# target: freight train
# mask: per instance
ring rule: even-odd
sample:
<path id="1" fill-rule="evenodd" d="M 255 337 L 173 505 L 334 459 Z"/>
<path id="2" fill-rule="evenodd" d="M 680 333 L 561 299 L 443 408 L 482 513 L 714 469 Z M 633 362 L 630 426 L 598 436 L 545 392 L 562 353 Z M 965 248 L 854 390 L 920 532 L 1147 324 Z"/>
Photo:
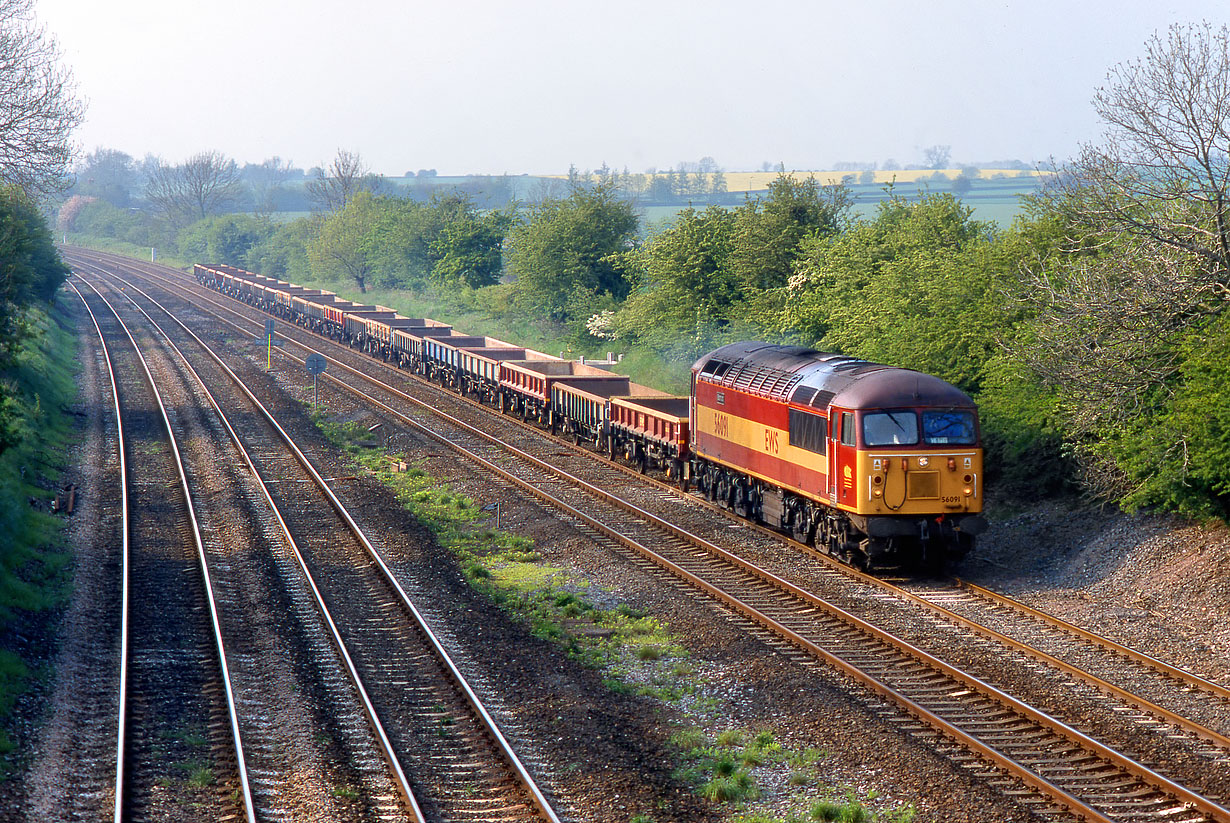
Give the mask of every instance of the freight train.
<path id="1" fill-rule="evenodd" d="M 806 348 L 755 342 L 731 343 L 703 356 L 693 365 L 690 396 L 677 397 L 630 382 L 629 378 L 584 362 L 563 359 L 488 337 L 463 334 L 436 320 L 404 317 L 384 306 L 356 304 L 328 291 L 306 288 L 228 266 L 197 264 L 193 273 L 201 284 L 449 388 L 647 472 L 655 471 L 744 517 L 791 533 L 795 538 L 858 567 L 937 568 L 963 558 L 987 524 L 982 515 L 982 453 L 976 405 L 966 394 L 935 376 Z"/>

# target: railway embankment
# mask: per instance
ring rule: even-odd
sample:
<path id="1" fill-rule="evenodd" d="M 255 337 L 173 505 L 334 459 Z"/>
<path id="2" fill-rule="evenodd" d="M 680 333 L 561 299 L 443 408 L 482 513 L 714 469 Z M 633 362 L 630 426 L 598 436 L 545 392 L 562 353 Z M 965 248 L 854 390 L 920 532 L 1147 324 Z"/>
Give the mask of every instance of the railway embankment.
<path id="1" fill-rule="evenodd" d="M 1196 522 L 1173 515 L 1134 514 L 1046 502 L 1007 517 L 992 518 L 993 525 L 961 572 L 971 581 L 993 587 L 1074 624 L 1093 629 L 1123 643 L 1224 684 L 1230 683 L 1230 527 L 1218 521 Z"/>
<path id="2" fill-rule="evenodd" d="M 77 389 L 75 383 L 76 339 L 61 311 L 30 309 L 25 317 L 33 332 L 17 354 L 13 367 L 0 374 L 7 388 L 0 396 L 13 408 L 13 442 L 0 456 L 0 781 L 22 762 L 23 749 L 38 717 L 39 695 L 46 693 L 55 628 L 68 596 L 72 565 L 62 533 L 63 522 L 55 512 L 67 509 L 69 487 L 81 483 L 67 468 L 73 462 L 67 446 L 77 437 L 78 422 L 83 419 L 74 407 Z"/>

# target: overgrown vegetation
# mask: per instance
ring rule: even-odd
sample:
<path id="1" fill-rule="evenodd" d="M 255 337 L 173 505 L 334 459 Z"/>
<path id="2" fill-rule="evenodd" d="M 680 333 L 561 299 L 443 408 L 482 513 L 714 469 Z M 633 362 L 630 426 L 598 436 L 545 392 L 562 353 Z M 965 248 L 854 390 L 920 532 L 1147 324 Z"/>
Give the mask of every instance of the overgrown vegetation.
<path id="1" fill-rule="evenodd" d="M 64 411 L 76 398 L 74 375 L 76 336 L 56 322 L 59 315 L 28 308 L 24 314 L 25 344 L 16 350 L 3 376 L 8 426 L 12 444 L 0 457 L 0 542 L 0 718 L 6 718 L 33 678 L 44 676 L 19 655 L 12 632 L 16 626 L 39 623 L 50 612 L 62 606 L 68 596 L 70 554 L 64 550 L 61 531 L 63 521 L 49 512 L 54 493 L 53 483 L 65 465 L 67 447 L 73 436 L 72 417 Z M 12 751 L 13 742 L 0 730 L 0 756 Z"/>

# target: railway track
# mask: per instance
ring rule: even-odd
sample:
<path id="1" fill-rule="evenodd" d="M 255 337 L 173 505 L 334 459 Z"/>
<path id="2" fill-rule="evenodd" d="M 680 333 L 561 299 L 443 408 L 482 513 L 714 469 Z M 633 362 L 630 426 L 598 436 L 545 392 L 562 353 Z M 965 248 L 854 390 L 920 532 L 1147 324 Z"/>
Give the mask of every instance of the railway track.
<path id="1" fill-rule="evenodd" d="M 168 342 L 204 392 L 270 509 L 358 699 L 403 805 L 413 820 L 497 819 L 557 821 L 555 813 L 486 710 L 371 543 L 311 463 L 243 381 L 182 325 L 161 325 L 146 312 L 159 311 L 156 303 L 137 310 Z M 269 740 L 260 772 L 267 812 L 261 818 L 286 815 L 286 799 L 298 758 L 285 756 L 285 740 Z M 376 788 L 369 803 L 387 818 L 389 793 Z M 124 292 L 134 303 L 148 301 L 137 289 Z M 269 707 L 271 699 L 257 695 L 249 702 Z M 228 417 L 246 417 L 243 427 L 233 426 Z M 251 406 L 256 413 L 223 412 Z M 192 350 L 195 368 L 181 347 Z"/>
<path id="2" fill-rule="evenodd" d="M 112 379 L 123 489 L 122 609 L 114 807 L 114 820 L 175 819 L 175 807 L 192 807 L 215 819 L 240 813 L 249 821 L 255 821 L 235 711 L 234 698 L 201 529 L 192 502 L 186 471 L 166 406 L 137 342 L 100 295 L 94 300 L 82 295 L 97 330 Z M 177 773 L 176 766 L 184 767 L 188 774 Z"/>
<path id="3" fill-rule="evenodd" d="M 722 590 L 710 594 L 810 654 L 840 669 L 929 726 L 903 722 L 915 734 L 956 740 L 1014 781 L 1019 781 L 1085 819 L 1152 819 L 1156 815 L 1178 820 L 1226 819 L 1229 814 L 1218 804 L 1225 786 L 1199 779 L 1199 761 L 1224 765 L 1226 753 L 1218 733 L 1195 722 L 1185 730 L 1206 747 L 1181 754 L 1197 757 L 1197 765 L 1178 763 L 1178 770 L 1207 787 L 1192 791 L 1071 726 L 1010 697 L 992 684 L 948 664 L 918 646 L 903 642 L 804 588 L 738 558 L 728 557 L 708 537 L 699 539 L 590 484 L 579 506 L 569 501 L 584 484 L 541 459 L 541 452 L 568 455 L 569 448 L 550 440 L 537 457 L 516 456 L 525 469 L 498 468 L 508 482 L 527 483 L 583 524 L 629 545 L 694 586 Z M 826 569 L 812 574 L 808 589 L 820 583 L 833 589 L 827 596 L 837 601 L 843 595 L 856 604 L 866 603 L 866 583 L 845 572 Z M 935 598 L 886 589 L 882 580 L 879 599 L 891 599 L 899 621 L 903 603 L 958 625 L 952 614 L 935 610 Z M 416 425 L 392 405 L 419 402 L 406 394 L 383 386 L 378 403 L 383 415 Z M 474 449 L 492 469 L 510 451 L 489 442 Z M 443 438 L 458 446 L 458 439 L 485 441 L 483 434 L 464 424 L 451 423 L 458 433 Z M 596 515 L 596 496 L 626 513 Z M 343 348 L 336 360 L 372 365 L 372 361 L 349 356 Z M 456 396 L 446 393 L 434 398 L 432 405 L 452 404 Z M 556 478 L 554 488 L 543 488 L 541 478 L 549 474 Z M 1139 737 L 1128 733 L 1119 738 L 1135 746 Z M 1175 758 L 1163 751 L 1162 762 L 1167 769 Z M 1156 705 L 1142 698 L 1133 703 L 1137 708 Z M 659 487 L 641 498 L 664 497 Z M 620 521 L 631 509 L 635 523 Z M 951 635 L 939 638 L 940 645 L 951 642 Z M 679 512 L 677 501 L 664 506 Z M 238 314 L 219 302 L 219 310 Z M 981 631 L 963 623 L 962 631 Z M 359 380 L 358 369 L 347 376 Z M 594 465 L 591 456 L 579 460 Z"/>

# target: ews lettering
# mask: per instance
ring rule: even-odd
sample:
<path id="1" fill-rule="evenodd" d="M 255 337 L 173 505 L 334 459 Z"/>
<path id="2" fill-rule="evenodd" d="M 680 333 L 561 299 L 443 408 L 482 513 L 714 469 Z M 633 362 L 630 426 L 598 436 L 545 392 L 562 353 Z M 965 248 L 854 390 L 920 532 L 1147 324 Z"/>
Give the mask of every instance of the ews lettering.
<path id="1" fill-rule="evenodd" d="M 779 437 L 779 431 L 771 429 L 765 429 L 765 449 L 767 453 L 776 454 L 780 452 Z"/>
<path id="2" fill-rule="evenodd" d="M 730 423 L 728 415 L 716 412 L 714 422 L 714 434 L 719 437 L 729 439 Z"/>

